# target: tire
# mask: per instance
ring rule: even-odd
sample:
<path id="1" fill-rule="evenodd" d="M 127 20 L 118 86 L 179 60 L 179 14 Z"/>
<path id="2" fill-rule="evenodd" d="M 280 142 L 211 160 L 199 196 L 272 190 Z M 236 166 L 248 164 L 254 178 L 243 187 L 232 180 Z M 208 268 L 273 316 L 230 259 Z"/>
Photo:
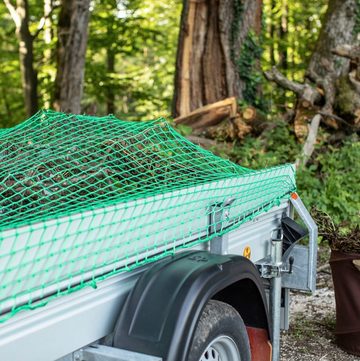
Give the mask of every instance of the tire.
<path id="1" fill-rule="evenodd" d="M 230 305 L 220 301 L 210 300 L 206 305 L 200 317 L 191 346 L 189 354 L 188 361 L 251 361 L 250 348 L 246 328 L 242 319 L 237 311 Z"/>

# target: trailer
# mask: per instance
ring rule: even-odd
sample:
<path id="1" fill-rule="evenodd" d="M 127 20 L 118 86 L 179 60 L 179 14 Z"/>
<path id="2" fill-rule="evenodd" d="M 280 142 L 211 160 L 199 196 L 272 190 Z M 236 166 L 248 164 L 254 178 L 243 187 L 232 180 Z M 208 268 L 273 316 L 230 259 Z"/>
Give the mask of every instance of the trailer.
<path id="1" fill-rule="evenodd" d="M 290 290 L 314 291 L 316 274 L 317 228 L 296 191 L 294 168 L 288 165 L 257 171 L 249 170 L 219 158 L 188 142 L 162 120 L 144 123 L 123 122 L 112 116 L 102 118 L 70 115 L 43 110 L 21 125 L 0 133 L 0 147 L 3 166 L 0 176 L 0 360 L 23 361 L 210 361 L 252 361 L 279 360 L 280 330 L 288 328 Z"/>

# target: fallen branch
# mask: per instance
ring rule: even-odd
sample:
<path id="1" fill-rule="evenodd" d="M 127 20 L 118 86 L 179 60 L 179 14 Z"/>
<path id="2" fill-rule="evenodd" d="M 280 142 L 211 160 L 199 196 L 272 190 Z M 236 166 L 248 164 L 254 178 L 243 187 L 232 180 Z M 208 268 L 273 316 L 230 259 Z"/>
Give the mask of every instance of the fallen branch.
<path id="1" fill-rule="evenodd" d="M 309 128 L 307 139 L 306 139 L 301 156 L 296 160 L 295 165 L 297 169 L 300 165 L 305 166 L 307 162 L 310 158 L 314 150 L 315 145 L 319 126 L 320 124 L 321 118 L 322 118 L 320 114 L 316 114 L 311 121 Z"/>
<path id="2" fill-rule="evenodd" d="M 218 143 L 214 140 L 209 139 L 207 138 L 190 135 L 189 135 L 185 137 L 193 143 L 201 146 L 206 148 L 218 146 Z"/>
<path id="3" fill-rule="evenodd" d="M 354 80 L 360 81 L 360 46 L 345 44 L 344 45 L 340 45 L 333 49 L 332 53 L 337 55 L 341 57 L 344 57 L 350 59 L 356 69 Z"/>
<path id="4" fill-rule="evenodd" d="M 339 56 L 347 58 L 359 64 L 360 60 L 360 46 L 354 46 L 347 44 L 343 44 L 345 45 L 340 45 L 333 49 L 332 48 L 332 53 Z"/>
<path id="5" fill-rule="evenodd" d="M 318 115 L 319 114 L 326 118 L 330 118 L 338 121 L 349 127 L 351 127 L 353 126 L 342 118 L 332 113 L 330 113 L 323 111 L 318 111 Z M 326 121 L 325 124 L 328 124 Z"/>
<path id="6" fill-rule="evenodd" d="M 264 72 L 266 79 L 274 82 L 284 89 L 290 90 L 297 94 L 302 107 L 307 108 L 317 103 L 321 100 L 322 96 L 318 89 L 314 88 L 308 84 L 303 84 L 292 81 L 288 79 L 275 67 L 274 67 L 269 71 Z"/>
<path id="7" fill-rule="evenodd" d="M 221 121 L 227 118 L 235 118 L 237 114 L 237 103 L 235 97 L 231 97 L 212 104 L 207 105 L 199 108 L 186 115 L 174 119 L 176 124 L 184 124 L 189 126 L 195 129 L 200 129 L 219 124 Z"/>

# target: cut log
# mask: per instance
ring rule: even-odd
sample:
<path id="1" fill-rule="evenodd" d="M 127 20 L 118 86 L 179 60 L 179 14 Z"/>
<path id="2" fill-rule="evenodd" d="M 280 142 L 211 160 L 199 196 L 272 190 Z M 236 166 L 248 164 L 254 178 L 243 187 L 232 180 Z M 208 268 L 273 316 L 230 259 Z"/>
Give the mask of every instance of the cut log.
<path id="1" fill-rule="evenodd" d="M 179 117 L 174 119 L 176 124 L 182 124 L 187 125 L 194 129 L 200 129 L 219 124 L 222 121 L 227 118 L 231 119 L 236 117 L 237 113 L 237 103 L 235 97 L 231 97 L 221 101 L 201 107 L 195 110 L 184 116 Z"/>
<path id="2" fill-rule="evenodd" d="M 304 142 L 306 138 L 308 135 L 308 125 L 313 117 L 316 115 L 316 111 L 314 109 L 310 108 L 305 108 L 300 105 L 297 105 L 294 120 L 294 131 L 297 138 L 300 142 Z"/>
<path id="3" fill-rule="evenodd" d="M 234 126 L 234 130 L 237 138 L 242 139 L 252 131 L 252 127 L 239 116 L 237 116 L 233 121 Z M 255 113 L 256 115 L 256 110 Z"/>
<path id="4" fill-rule="evenodd" d="M 257 112 L 255 107 L 251 106 L 246 106 L 242 111 L 242 117 L 245 121 L 250 122 L 256 118 Z"/>
<path id="5" fill-rule="evenodd" d="M 214 139 L 218 140 L 222 142 L 225 141 L 234 140 L 236 137 L 236 127 L 235 127 L 233 122 L 229 121 L 223 121 L 222 123 L 215 126 L 210 126 L 203 130 L 200 134 L 203 136 L 207 138 Z"/>

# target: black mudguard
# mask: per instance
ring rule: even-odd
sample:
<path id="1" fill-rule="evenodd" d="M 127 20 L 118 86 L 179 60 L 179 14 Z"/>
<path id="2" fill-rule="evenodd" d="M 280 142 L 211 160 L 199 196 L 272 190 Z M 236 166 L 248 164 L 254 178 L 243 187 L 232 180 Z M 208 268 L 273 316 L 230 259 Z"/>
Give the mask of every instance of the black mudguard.
<path id="1" fill-rule="evenodd" d="M 120 314 L 114 331 L 113 346 L 124 349 L 160 357 L 165 361 L 186 361 L 198 320 L 207 301 L 212 298 L 220 299 L 231 304 L 240 311 L 246 325 L 256 327 L 269 329 L 266 301 L 262 281 L 256 268 L 253 263 L 244 257 L 233 255 L 217 255 L 204 251 L 192 251 L 181 253 L 157 263 L 142 275 L 129 295 Z M 242 287 L 236 287 L 237 283 Z"/>

